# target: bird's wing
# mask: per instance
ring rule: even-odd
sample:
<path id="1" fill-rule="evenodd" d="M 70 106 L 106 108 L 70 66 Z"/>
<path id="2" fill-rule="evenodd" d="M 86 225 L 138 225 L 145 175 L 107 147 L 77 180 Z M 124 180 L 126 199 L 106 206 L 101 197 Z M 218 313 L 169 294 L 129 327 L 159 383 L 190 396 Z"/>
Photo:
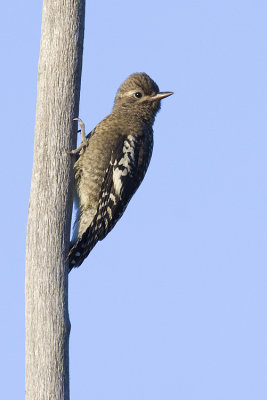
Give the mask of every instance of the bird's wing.
<path id="1" fill-rule="evenodd" d="M 97 212 L 92 222 L 88 228 L 73 246 L 69 253 L 70 267 L 75 266 L 79 266 L 87 256 L 98 241 L 103 239 L 109 233 L 123 213 L 133 195 L 139 186 L 145 174 L 151 153 L 149 148 L 147 155 L 144 151 L 144 136 L 139 136 L 129 135 L 120 137 L 116 146 L 112 152 L 111 158 L 104 177 L 100 194 Z"/>
<path id="2" fill-rule="evenodd" d="M 131 198 L 139 186 L 142 180 L 144 175 L 142 172 L 143 168 L 143 164 L 139 157 L 144 138 L 139 136 L 128 135 L 127 137 L 121 137 L 116 147 L 112 153 L 109 165 L 106 171 L 105 177 L 103 181 L 97 212 L 95 218 L 95 223 L 99 238 L 97 240 L 102 240 L 113 227 L 121 216 L 128 204 Z"/>

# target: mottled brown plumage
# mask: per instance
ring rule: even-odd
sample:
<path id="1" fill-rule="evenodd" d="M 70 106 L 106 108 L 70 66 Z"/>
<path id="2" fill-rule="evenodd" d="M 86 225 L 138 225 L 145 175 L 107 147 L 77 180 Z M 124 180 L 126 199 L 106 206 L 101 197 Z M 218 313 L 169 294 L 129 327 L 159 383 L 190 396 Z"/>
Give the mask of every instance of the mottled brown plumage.
<path id="1" fill-rule="evenodd" d="M 117 92 L 112 113 L 99 123 L 84 141 L 84 146 L 75 165 L 76 201 L 78 209 L 75 233 L 70 251 L 68 256 L 70 269 L 81 264 L 98 241 L 103 239 L 114 226 L 126 208 L 128 203 L 143 179 L 150 161 L 153 147 L 153 132 L 152 127 L 156 114 L 160 108 L 160 100 L 172 94 L 172 92 L 164 92 L 160 93 L 157 85 L 146 73 L 136 73 L 127 78 Z"/>

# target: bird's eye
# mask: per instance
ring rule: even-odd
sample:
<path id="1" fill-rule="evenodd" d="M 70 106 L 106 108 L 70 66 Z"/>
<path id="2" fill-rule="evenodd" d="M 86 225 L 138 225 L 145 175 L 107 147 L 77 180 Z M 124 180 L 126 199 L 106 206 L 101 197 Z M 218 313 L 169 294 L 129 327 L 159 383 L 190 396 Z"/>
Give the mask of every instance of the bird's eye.
<path id="1" fill-rule="evenodd" d="M 142 93 L 141 92 L 137 92 L 134 94 L 136 98 L 141 98 L 142 97 Z"/>

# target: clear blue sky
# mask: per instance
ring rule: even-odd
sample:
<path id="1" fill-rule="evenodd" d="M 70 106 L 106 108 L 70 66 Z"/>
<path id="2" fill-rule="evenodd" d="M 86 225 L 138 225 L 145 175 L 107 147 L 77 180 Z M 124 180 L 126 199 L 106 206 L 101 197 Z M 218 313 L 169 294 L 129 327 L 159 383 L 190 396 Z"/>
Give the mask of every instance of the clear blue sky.
<path id="1" fill-rule="evenodd" d="M 155 146 L 151 164 L 145 180 L 130 204 L 125 215 L 108 237 L 97 246 L 81 268 L 70 274 L 70 315 L 72 326 L 70 346 L 71 399 L 118 400 L 237 400 L 267 400 L 267 275 L 266 271 L 267 219 L 266 203 L 267 139 L 266 95 L 267 89 L 266 23 L 267 3 L 263 1 L 173 1 L 141 1 L 127 2 L 121 1 L 87 2 L 80 116 L 86 122 L 87 133 L 111 110 L 116 89 L 131 72 L 147 72 L 158 84 L 161 90 L 173 90 L 176 95 L 164 100 L 155 124 Z M 16 1 L 1 3 L 1 105 L 2 137 L 1 180 L 5 191 L 1 197 L 2 222 L 1 237 L 2 258 L 0 304 L 1 319 L 0 342 L 1 398 L 6 399 L 22 399 L 24 395 L 24 266 L 26 225 L 31 176 L 35 112 L 37 73 L 41 20 L 42 1 Z"/>

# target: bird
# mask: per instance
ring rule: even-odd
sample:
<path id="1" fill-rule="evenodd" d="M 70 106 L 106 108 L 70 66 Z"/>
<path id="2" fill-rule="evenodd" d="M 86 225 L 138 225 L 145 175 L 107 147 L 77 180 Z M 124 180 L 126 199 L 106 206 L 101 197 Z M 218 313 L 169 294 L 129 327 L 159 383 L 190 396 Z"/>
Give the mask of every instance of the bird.
<path id="1" fill-rule="evenodd" d="M 74 200 L 77 210 L 76 220 L 74 224 L 74 232 L 68 255 L 69 271 L 73 268 L 81 265 L 98 241 L 103 240 L 113 228 L 124 212 L 130 200 L 140 185 L 145 175 L 151 159 L 153 144 L 153 125 L 156 115 L 160 108 L 161 100 L 173 94 L 173 92 L 160 92 L 157 84 L 145 73 L 133 73 L 124 81 L 117 91 L 112 112 L 106 117 L 86 136 L 84 122 L 79 118 L 74 118 L 80 122 L 82 141 L 81 145 L 70 153 L 77 155 L 77 160 L 74 165 L 75 185 L 75 191 Z"/>

